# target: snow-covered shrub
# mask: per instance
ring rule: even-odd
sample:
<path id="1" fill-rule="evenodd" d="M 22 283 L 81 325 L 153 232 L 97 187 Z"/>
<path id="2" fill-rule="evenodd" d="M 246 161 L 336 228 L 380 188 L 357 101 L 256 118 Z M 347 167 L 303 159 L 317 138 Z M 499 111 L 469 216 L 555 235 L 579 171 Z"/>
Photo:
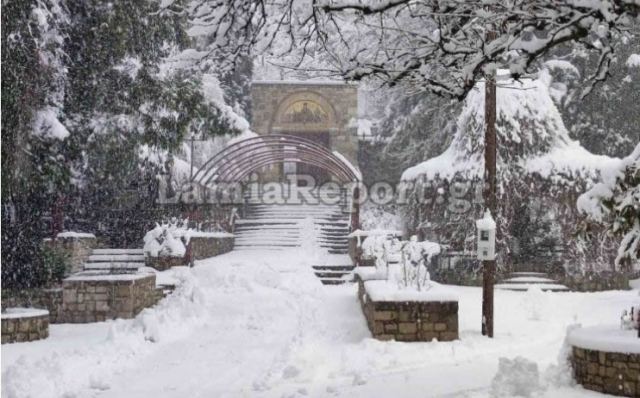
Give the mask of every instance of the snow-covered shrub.
<path id="1" fill-rule="evenodd" d="M 160 224 L 156 224 L 156 227 L 147 233 L 144 238 L 144 252 L 146 256 L 155 257 L 163 256 L 176 257 L 183 257 L 186 253 L 186 246 L 188 243 L 189 229 L 187 228 L 188 220 L 178 221 L 174 219 L 166 223 Z"/>
<path id="2" fill-rule="evenodd" d="M 413 235 L 409 241 L 403 243 L 401 251 L 402 255 L 401 260 L 401 275 L 395 275 L 400 288 L 406 288 L 415 289 L 419 291 L 428 290 L 431 284 L 430 274 L 427 268 L 427 266 L 433 256 L 440 253 L 440 245 L 436 243 L 427 241 L 419 242 L 417 236 Z"/>
<path id="3" fill-rule="evenodd" d="M 492 382 L 490 396 L 495 398 L 502 397 L 530 397 L 536 392 L 541 390 L 538 367 L 536 363 L 521 357 L 517 357 L 513 359 L 501 358 L 500 357 L 498 371 Z"/>

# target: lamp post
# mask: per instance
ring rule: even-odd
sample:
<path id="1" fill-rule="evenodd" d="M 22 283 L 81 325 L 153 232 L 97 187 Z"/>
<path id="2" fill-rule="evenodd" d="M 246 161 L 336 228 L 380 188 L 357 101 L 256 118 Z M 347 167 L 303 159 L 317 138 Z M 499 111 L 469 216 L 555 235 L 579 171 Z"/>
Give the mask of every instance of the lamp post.
<path id="1" fill-rule="evenodd" d="M 485 162 L 484 183 L 483 195 L 486 209 L 497 218 L 496 173 L 497 141 L 496 136 L 496 70 L 487 73 L 485 80 L 485 147 L 484 158 Z M 492 338 L 494 334 L 494 287 L 496 267 L 496 263 L 495 259 L 487 259 L 483 261 L 483 291 L 482 314 L 482 335 Z M 497 34 L 493 27 L 489 27 L 485 37 L 488 44 L 497 38 Z"/>

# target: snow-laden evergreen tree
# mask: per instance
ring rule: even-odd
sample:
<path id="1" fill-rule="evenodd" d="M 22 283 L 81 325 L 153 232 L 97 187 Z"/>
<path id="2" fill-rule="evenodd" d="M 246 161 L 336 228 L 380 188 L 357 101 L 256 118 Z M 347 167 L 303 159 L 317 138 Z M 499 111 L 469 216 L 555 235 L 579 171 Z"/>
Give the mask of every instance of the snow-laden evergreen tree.
<path id="1" fill-rule="evenodd" d="M 177 1 L 172 4 L 153 0 L 113 2 L 64 0 L 3 2 L 2 58 L 3 66 L 2 172 L 4 180 L 2 201 L 8 211 L 3 213 L 3 275 L 28 284 L 35 283 L 30 268 L 43 266 L 41 251 L 42 238 L 64 227 L 64 216 L 72 219 L 74 228 L 111 233 L 116 243 L 135 242 L 146 226 L 139 220 L 156 199 L 155 184 L 159 173 L 189 173 L 187 162 L 171 154 L 182 152 L 185 139 L 192 135 L 202 138 L 245 131 L 249 127 L 242 112 L 242 90 L 233 98 L 224 92 L 225 86 L 246 85 L 248 70 L 233 71 L 234 57 L 207 58 L 206 64 L 199 61 L 208 53 L 207 42 L 198 27 L 196 3 Z"/>
<path id="2" fill-rule="evenodd" d="M 597 89 L 592 91 L 586 96 L 580 95 L 588 83 L 590 72 L 597 66 L 599 59 L 595 54 L 565 46 L 552 53 L 545 65 L 551 72 L 553 79 L 550 89 L 553 98 L 561 113 L 571 137 L 580 141 L 583 146 L 592 152 L 612 156 L 623 157 L 632 151 L 636 143 L 640 141 L 640 132 L 636 127 L 640 120 L 640 109 L 637 105 L 640 99 L 640 24 L 636 23 L 631 30 L 617 36 L 620 43 L 610 64 L 608 73 L 610 78 L 602 82 Z"/>
<path id="3" fill-rule="evenodd" d="M 49 3 L 47 7 L 39 1 L 22 0 L 2 3 L 2 205 L 2 274 L 3 286 L 23 286 L 35 283 L 44 283 L 43 276 L 49 274 L 47 268 L 52 263 L 46 263 L 41 244 L 44 235 L 43 218 L 55 201 L 55 192 L 63 187 L 69 179 L 70 171 L 65 158 L 65 139 L 69 133 L 55 118 L 64 96 L 65 70 L 61 67 L 64 57 L 59 45 L 64 40 L 59 27 L 69 19 L 66 10 L 57 3 Z"/>
<path id="4" fill-rule="evenodd" d="M 379 89 L 385 98 L 386 105 L 382 113 L 382 117 L 377 122 L 378 127 L 375 138 L 369 145 L 373 147 L 371 167 L 376 169 L 376 181 L 384 181 L 397 182 L 403 170 L 409 167 L 441 153 L 448 145 L 453 135 L 456 116 L 462 107 L 460 102 L 447 99 L 428 93 L 422 92 L 414 93 L 408 92 L 406 87 L 400 87 L 393 89 Z M 367 148 L 367 142 L 360 145 Z"/>
<path id="5" fill-rule="evenodd" d="M 621 238 L 621 243 L 618 249 L 615 261 L 617 266 L 627 270 L 640 268 L 640 144 L 638 144 L 633 152 L 617 164 L 604 170 L 601 181 L 578 198 L 578 208 L 585 213 L 594 221 L 606 224 L 611 233 Z"/>
<path id="6" fill-rule="evenodd" d="M 611 238 L 605 239 L 606 247 L 594 239 L 581 244 L 575 236 L 579 217 L 575 204 L 578 195 L 594 183 L 601 169 L 617 163 L 616 159 L 590 153 L 570 137 L 549 92 L 550 75 L 543 71 L 537 79 L 527 79 L 517 82 L 499 75 L 497 94 L 498 174 L 499 190 L 498 236 L 502 264 L 511 265 L 516 263 L 533 267 L 540 262 L 553 264 L 556 251 L 564 250 L 567 266 L 578 266 L 576 270 L 591 268 L 595 270 L 609 269 L 613 258 L 610 249 Z M 483 213 L 482 178 L 484 170 L 484 85 L 482 81 L 469 94 L 457 120 L 455 135 L 450 145 L 442 154 L 406 170 L 402 179 L 415 182 L 412 203 L 407 212 L 410 228 L 417 231 L 428 222 L 441 242 L 457 250 L 473 252 L 475 244 L 475 231 L 473 221 Z M 574 250 L 577 245 L 587 250 Z"/>

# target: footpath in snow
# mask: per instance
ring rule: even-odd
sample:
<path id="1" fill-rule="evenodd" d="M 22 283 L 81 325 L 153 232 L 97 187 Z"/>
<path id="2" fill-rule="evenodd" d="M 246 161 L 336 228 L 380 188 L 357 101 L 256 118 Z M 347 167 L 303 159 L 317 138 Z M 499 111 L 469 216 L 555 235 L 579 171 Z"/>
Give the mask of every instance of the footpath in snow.
<path id="1" fill-rule="evenodd" d="M 200 262 L 193 269 L 181 268 L 168 271 L 162 276 L 179 279 L 180 285 L 176 291 L 152 309 L 147 309 L 134 320 L 121 320 L 83 325 L 50 325 L 51 338 L 43 341 L 2 346 L 2 397 L 66 398 L 195 397 L 477 397 L 498 396 L 503 389 L 492 385 L 501 357 L 512 358 L 521 356 L 537 365 L 540 375 L 537 385 L 529 375 L 521 379 L 517 390 L 543 397 L 585 397 L 599 395 L 569 385 L 566 370 L 557 366 L 567 325 L 578 323 L 590 325 L 601 323 L 617 324 L 620 311 L 637 303 L 637 291 L 592 293 L 557 293 L 496 291 L 496 338 L 491 340 L 480 336 L 481 292 L 480 288 L 452 287 L 460 297 L 460 340 L 449 343 L 413 343 L 381 342 L 371 339 L 357 301 L 355 285 L 323 286 L 315 276 L 302 251 L 278 252 L 254 251 L 230 253 Z M 509 372 L 517 374 L 519 368 L 509 367 Z"/>

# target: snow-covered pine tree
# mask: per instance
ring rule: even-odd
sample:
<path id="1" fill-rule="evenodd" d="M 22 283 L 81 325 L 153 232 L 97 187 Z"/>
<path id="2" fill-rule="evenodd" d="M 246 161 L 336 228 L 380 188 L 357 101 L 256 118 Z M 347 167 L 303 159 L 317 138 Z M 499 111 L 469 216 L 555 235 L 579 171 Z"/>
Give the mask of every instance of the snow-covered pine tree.
<path id="1" fill-rule="evenodd" d="M 597 65 L 600 60 L 597 55 L 566 46 L 554 51 L 545 63 L 545 67 L 549 69 L 553 78 L 550 89 L 553 98 L 561 113 L 570 135 L 574 139 L 579 140 L 583 146 L 591 152 L 610 156 L 623 157 L 632 151 L 636 143 L 640 141 L 640 131 L 636 128 L 640 120 L 640 112 L 637 105 L 640 98 L 640 25 L 636 23 L 631 30 L 616 35 L 619 42 L 609 68 L 610 79 L 601 82 L 596 90 L 591 90 L 587 96 L 583 95 L 588 85 L 589 74 Z"/>
<path id="2" fill-rule="evenodd" d="M 66 10 L 56 2 L 46 3 L 29 0 L 18 0 L 2 3 L 2 205 L 2 275 L 3 287 L 22 287 L 44 282 L 40 276 L 48 274 L 41 244 L 44 235 L 43 218 L 55 201 L 55 192 L 67 183 L 70 171 L 64 157 L 64 140 L 69 133 L 56 119 L 57 109 L 61 104 L 65 74 L 60 66 L 64 55 L 59 46 L 63 39 L 59 28 L 67 19 Z"/>
<path id="3" fill-rule="evenodd" d="M 213 136 L 242 130 L 248 124 L 226 101 L 220 82 L 223 77 L 229 75 L 231 64 L 220 59 L 208 59 L 206 68 L 199 60 L 203 58 L 196 39 L 189 31 L 193 28 L 190 2 L 129 1 L 115 2 L 65 0 L 19 1 L 2 4 L 3 14 L 2 48 L 3 70 L 9 70 L 3 81 L 3 113 L 12 117 L 3 117 L 3 177 L 8 176 L 3 187 L 3 203 L 16 209 L 10 228 L 6 228 L 3 216 L 3 271 L 15 276 L 27 268 L 24 264 L 38 262 L 40 241 L 49 231 L 41 226 L 44 216 L 53 207 L 66 207 L 66 214 L 82 220 L 91 230 L 111 220 L 103 209 L 128 210 L 118 215 L 144 230 L 134 216 L 155 198 L 153 184 L 170 151 L 177 151 L 188 135 Z M 4 256 L 5 249 L 13 253 L 12 257 Z M 33 283 L 28 278 L 18 277 L 26 283 Z M 122 229 L 115 225 L 109 229 Z"/>
<path id="4" fill-rule="evenodd" d="M 605 224 L 608 231 L 621 239 L 615 260 L 616 266 L 628 271 L 629 270 L 640 270 L 640 144 L 638 144 L 632 153 L 617 164 L 603 171 L 602 181 L 583 194 L 578 200 L 578 208 L 589 216 L 592 221 Z"/>
<path id="5" fill-rule="evenodd" d="M 575 204 L 578 195 L 594 182 L 601 168 L 617 163 L 616 159 L 591 154 L 570 138 L 549 93 L 549 76 L 542 71 L 538 79 L 525 79 L 518 83 L 506 78 L 499 78 L 497 98 L 498 170 L 500 212 L 496 216 L 499 227 L 498 235 L 502 264 L 509 266 L 518 263 L 549 259 L 557 246 L 578 244 L 574 238 L 579 217 Z M 413 202 L 407 210 L 408 226 L 416 232 L 427 220 L 441 243 L 449 245 L 455 250 L 474 251 L 475 231 L 473 221 L 479 217 L 483 209 L 481 192 L 484 163 L 484 90 L 481 82 L 468 94 L 456 125 L 456 131 L 450 146 L 440 155 L 406 170 L 403 174 L 403 179 L 417 182 Z M 582 251 L 568 249 L 567 262 L 581 270 L 591 266 L 593 270 L 609 269 L 612 258 L 608 239 L 604 243 L 589 240 Z M 526 219 L 532 212 L 539 222 L 531 223 Z M 527 253 L 523 257 L 521 250 L 524 243 Z"/>

